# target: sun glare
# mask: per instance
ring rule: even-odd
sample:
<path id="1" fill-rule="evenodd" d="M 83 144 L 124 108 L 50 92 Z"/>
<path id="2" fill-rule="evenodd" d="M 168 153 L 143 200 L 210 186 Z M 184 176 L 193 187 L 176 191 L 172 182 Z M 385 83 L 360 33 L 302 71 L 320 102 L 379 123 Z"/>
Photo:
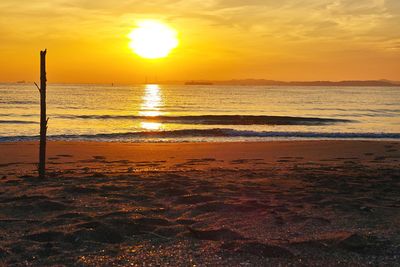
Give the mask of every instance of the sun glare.
<path id="1" fill-rule="evenodd" d="M 162 97 L 159 86 L 155 84 L 148 84 L 145 88 L 144 94 L 142 98 L 143 101 L 141 107 L 139 114 L 144 117 L 150 118 L 154 118 L 158 116 L 162 115 L 161 109 L 163 105 Z M 159 130 L 163 127 L 162 123 L 151 121 L 144 121 L 140 123 L 142 128 L 148 130 Z"/>
<path id="2" fill-rule="evenodd" d="M 129 45 L 132 50 L 138 55 L 144 58 L 153 59 L 166 57 L 171 51 L 173 49 L 177 47 L 179 42 L 177 36 L 177 32 L 165 24 L 158 21 L 152 20 L 145 20 L 137 23 L 137 27 L 128 35 L 131 40 Z"/>

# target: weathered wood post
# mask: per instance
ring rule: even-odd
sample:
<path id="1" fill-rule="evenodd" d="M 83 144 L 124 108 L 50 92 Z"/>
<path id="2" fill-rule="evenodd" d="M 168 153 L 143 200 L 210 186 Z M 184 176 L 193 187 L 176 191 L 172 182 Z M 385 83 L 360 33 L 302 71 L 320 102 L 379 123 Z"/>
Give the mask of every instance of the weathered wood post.
<path id="1" fill-rule="evenodd" d="M 46 165 L 46 143 L 47 125 L 48 119 L 46 113 L 46 81 L 47 83 L 46 74 L 46 56 L 47 50 L 45 50 L 40 52 L 40 88 L 38 87 L 40 94 L 40 136 L 39 155 L 39 159 L 38 170 L 40 178 L 45 178 L 46 174 L 45 163 Z"/>

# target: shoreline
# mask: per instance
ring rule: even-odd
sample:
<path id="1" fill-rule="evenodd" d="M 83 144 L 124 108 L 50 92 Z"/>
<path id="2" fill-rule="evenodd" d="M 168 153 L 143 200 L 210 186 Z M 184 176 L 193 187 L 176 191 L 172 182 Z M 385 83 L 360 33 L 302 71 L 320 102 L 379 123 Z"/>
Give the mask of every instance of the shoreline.
<path id="1" fill-rule="evenodd" d="M 86 143 L 91 144 L 97 143 L 100 144 L 132 144 L 141 145 L 148 144 L 152 145 L 161 144 L 243 144 L 266 143 L 284 143 L 313 142 L 323 142 L 321 143 L 330 142 L 359 142 L 382 143 L 400 143 L 400 139 L 394 138 L 333 138 L 325 138 L 321 139 L 317 138 L 306 138 L 302 139 L 286 138 L 259 139 L 255 140 L 208 140 L 133 140 L 135 141 L 129 140 L 124 141 L 122 140 L 98 140 L 92 139 L 82 140 L 78 139 L 68 140 L 56 140 L 47 138 L 47 143 L 68 143 L 72 145 L 79 143 L 84 144 Z M 0 141 L 0 145 L 22 144 L 26 144 L 31 145 L 33 142 L 38 144 L 39 140 L 39 136 L 38 138 L 27 140 Z"/>
<path id="2" fill-rule="evenodd" d="M 318 163 L 323 163 L 330 158 L 356 159 L 366 164 L 383 164 L 396 165 L 400 160 L 400 153 L 396 148 L 394 152 L 385 147 L 400 145 L 400 141 L 332 140 L 307 140 L 303 141 L 240 142 L 182 142 L 178 143 L 160 142 L 150 143 L 79 141 L 47 141 L 47 164 L 49 171 L 57 172 L 67 170 L 79 170 L 83 168 L 101 168 L 119 170 L 115 173 L 124 173 L 125 164 L 118 163 L 125 161 L 134 163 L 136 161 L 148 161 L 154 170 L 161 170 L 171 169 L 175 166 L 189 168 L 190 164 L 186 166 L 187 159 L 195 159 L 210 158 L 215 159 L 207 164 L 192 165 L 197 168 L 216 168 L 220 167 L 227 168 L 237 167 L 230 164 L 232 160 L 250 159 L 259 158 L 270 164 L 279 161 L 282 157 L 299 158 L 298 163 L 305 163 L 312 160 Z M 0 154 L 0 175 L 4 175 L 18 167 L 19 174 L 33 175 L 38 154 L 38 142 L 13 142 L 9 143 L 0 143 L 0 148 L 4 152 Z M 151 161 L 163 161 L 162 164 L 152 164 Z M 256 164 L 248 167 L 258 167 Z M 139 166 L 138 171 L 144 169 Z"/>
<path id="3" fill-rule="evenodd" d="M 306 265 L 395 266 L 400 256 L 400 228 L 398 224 L 400 203 L 400 142 L 366 141 L 301 141 L 214 143 L 146 143 L 48 142 L 48 179 L 36 179 L 35 162 L 37 158 L 38 142 L 0 143 L 0 236 L 0 264 L 34 266 L 64 264 L 74 266 L 151 265 L 191 266 L 195 265 L 238 266 L 244 263 L 253 266 Z"/>

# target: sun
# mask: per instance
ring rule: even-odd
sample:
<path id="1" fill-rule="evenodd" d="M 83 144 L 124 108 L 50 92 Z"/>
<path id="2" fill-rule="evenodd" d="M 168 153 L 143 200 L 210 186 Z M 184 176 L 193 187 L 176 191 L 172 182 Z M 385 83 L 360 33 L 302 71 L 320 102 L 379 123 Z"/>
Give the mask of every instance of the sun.
<path id="1" fill-rule="evenodd" d="M 179 42 L 177 36 L 177 32 L 165 24 L 161 22 L 154 20 L 144 20 L 137 23 L 137 27 L 133 29 L 131 33 L 128 35 L 131 41 L 129 45 L 133 52 L 140 56 L 144 58 L 152 59 L 163 58 L 167 56 L 172 50 L 178 46 Z"/>

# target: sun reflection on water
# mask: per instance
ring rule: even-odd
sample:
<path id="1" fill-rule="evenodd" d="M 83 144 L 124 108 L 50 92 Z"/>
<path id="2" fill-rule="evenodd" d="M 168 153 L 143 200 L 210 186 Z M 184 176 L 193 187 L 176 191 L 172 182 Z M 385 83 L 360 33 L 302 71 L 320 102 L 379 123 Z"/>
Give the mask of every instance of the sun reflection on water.
<path id="1" fill-rule="evenodd" d="M 150 130 L 160 130 L 162 127 L 162 123 L 156 122 L 141 122 L 141 124 L 140 124 L 143 129 Z"/>
<path id="2" fill-rule="evenodd" d="M 161 108 L 163 105 L 161 91 L 159 85 L 153 84 L 149 84 L 145 86 L 145 91 L 142 100 L 141 109 L 139 113 L 140 116 L 149 117 L 156 117 L 162 115 Z M 142 128 L 148 130 L 160 130 L 162 127 L 162 123 L 158 122 L 150 121 L 144 121 L 140 123 Z"/>

